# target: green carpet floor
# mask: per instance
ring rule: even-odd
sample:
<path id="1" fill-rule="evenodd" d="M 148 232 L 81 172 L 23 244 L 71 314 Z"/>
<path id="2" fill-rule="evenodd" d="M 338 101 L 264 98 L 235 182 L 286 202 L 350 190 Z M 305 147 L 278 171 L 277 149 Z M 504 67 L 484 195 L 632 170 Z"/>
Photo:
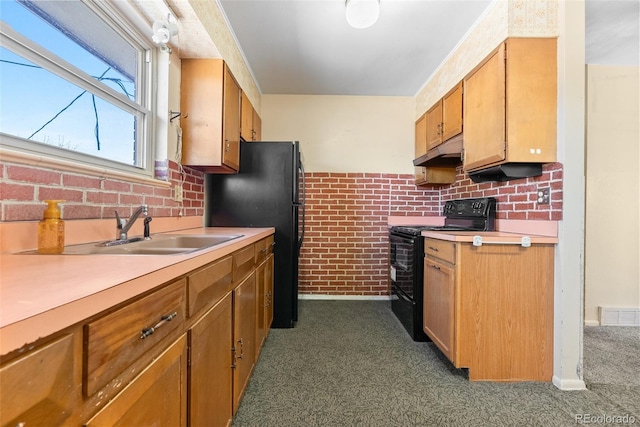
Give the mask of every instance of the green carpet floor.
<path id="1" fill-rule="evenodd" d="M 391 312 L 388 301 L 330 301 L 300 300 L 299 324 L 294 328 L 271 330 L 232 426 L 381 426 L 576 426 L 588 416 L 621 416 L 634 417 L 636 425 L 640 425 L 640 387 L 630 382 L 628 387 L 618 385 L 609 390 L 601 380 L 600 389 L 577 391 L 562 391 L 549 383 L 504 383 L 468 382 L 464 371 L 455 369 L 432 343 L 414 343 Z M 639 356 L 637 352 L 629 358 L 635 359 L 637 369 Z M 590 418 L 592 425 L 600 419 Z"/>

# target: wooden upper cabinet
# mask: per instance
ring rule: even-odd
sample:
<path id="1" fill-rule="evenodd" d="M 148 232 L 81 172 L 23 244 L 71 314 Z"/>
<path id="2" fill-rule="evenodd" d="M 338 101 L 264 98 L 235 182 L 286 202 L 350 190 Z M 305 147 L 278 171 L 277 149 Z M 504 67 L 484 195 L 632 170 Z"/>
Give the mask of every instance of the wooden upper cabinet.
<path id="1" fill-rule="evenodd" d="M 253 110 L 253 140 L 256 141 L 262 141 L 262 135 L 261 131 L 262 125 L 262 121 L 260 117 L 257 112 L 258 111 Z"/>
<path id="2" fill-rule="evenodd" d="M 241 100 L 241 136 L 243 141 L 261 141 L 261 119 L 257 112 L 254 108 L 246 94 L 242 91 Z"/>
<path id="3" fill-rule="evenodd" d="M 461 81 L 442 98 L 442 122 L 443 124 L 441 130 L 442 142 L 446 141 L 453 137 L 463 133 L 463 83 Z"/>
<path id="4" fill-rule="evenodd" d="M 546 163 L 556 161 L 557 119 L 557 57 L 556 38 L 511 38 L 502 44 L 464 79 L 464 171 L 471 171 L 505 163 Z"/>
<path id="5" fill-rule="evenodd" d="M 427 167 L 419 166 L 415 168 L 414 185 L 441 184 L 449 184 L 455 182 L 455 176 L 456 174 L 455 167 Z M 425 114 L 419 118 L 415 125 L 415 157 L 417 158 L 427 153 L 427 141 L 428 113 Z"/>
<path id="6" fill-rule="evenodd" d="M 239 171 L 240 153 L 240 130 L 241 122 L 240 117 L 241 107 L 240 103 L 241 93 L 240 87 L 226 66 L 224 68 L 224 102 L 223 115 L 224 119 L 223 130 L 223 154 L 222 163 L 234 171 Z"/>
<path id="7" fill-rule="evenodd" d="M 210 173 L 235 173 L 239 169 L 240 113 L 240 88 L 222 59 L 181 59 L 181 112 L 182 142 L 182 164 Z"/>
<path id="8" fill-rule="evenodd" d="M 253 141 L 253 127 L 254 109 L 250 101 L 245 92 L 242 92 L 241 97 L 241 138 L 245 141 Z"/>
<path id="9" fill-rule="evenodd" d="M 427 127 L 426 131 L 427 145 L 427 151 L 439 145 L 442 141 L 442 100 L 440 100 L 432 107 L 427 111 L 426 116 Z"/>
<path id="10" fill-rule="evenodd" d="M 426 154 L 426 113 L 416 121 L 415 126 L 415 158 L 417 158 L 425 154 Z M 418 185 L 425 181 L 425 167 L 415 167 L 415 184 Z"/>
<path id="11" fill-rule="evenodd" d="M 427 150 L 433 149 L 443 142 L 462 133 L 463 127 L 463 86 L 461 81 L 453 88 L 446 95 L 427 111 Z"/>

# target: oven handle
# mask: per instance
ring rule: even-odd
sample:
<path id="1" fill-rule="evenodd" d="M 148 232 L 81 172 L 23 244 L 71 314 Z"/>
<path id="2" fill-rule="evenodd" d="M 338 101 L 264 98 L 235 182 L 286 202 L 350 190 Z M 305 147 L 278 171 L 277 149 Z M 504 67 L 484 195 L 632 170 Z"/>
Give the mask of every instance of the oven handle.
<path id="1" fill-rule="evenodd" d="M 396 295 L 397 295 L 406 302 L 413 303 L 413 302 L 409 297 L 404 294 L 404 292 L 397 288 L 396 289 Z"/>

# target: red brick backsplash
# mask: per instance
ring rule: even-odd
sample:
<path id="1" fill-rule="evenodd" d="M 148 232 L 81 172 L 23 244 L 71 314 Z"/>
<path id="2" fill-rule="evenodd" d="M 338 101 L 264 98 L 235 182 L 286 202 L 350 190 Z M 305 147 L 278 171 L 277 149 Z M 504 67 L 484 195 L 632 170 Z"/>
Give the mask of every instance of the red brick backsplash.
<path id="1" fill-rule="evenodd" d="M 306 225 L 305 240 L 301 251 L 299 277 L 299 292 L 303 294 L 318 294 L 371 296 L 388 295 L 388 216 L 440 216 L 445 201 L 452 199 L 495 196 L 498 204 L 498 218 L 505 219 L 560 220 L 562 216 L 562 164 L 554 163 L 543 167 L 542 176 L 500 183 L 473 183 L 460 167 L 457 171 L 456 183 L 446 186 L 415 187 L 413 174 L 328 173 L 306 173 Z M 540 186 L 551 188 L 549 205 L 536 204 L 537 190 Z"/>
<path id="2" fill-rule="evenodd" d="M 562 220 L 562 164 L 556 163 L 543 166 L 542 176 L 500 183 L 473 183 L 459 166 L 455 183 L 447 186 L 415 187 L 412 174 L 349 173 L 306 173 L 306 232 L 300 260 L 300 294 L 317 294 L 374 296 L 388 295 L 388 216 L 439 216 L 445 201 L 451 199 L 492 196 L 498 199 L 498 219 Z M 128 182 L 111 178 L 100 178 L 39 167 L 0 162 L 0 222 L 41 220 L 45 198 L 59 198 L 67 200 L 62 209 L 63 219 L 90 219 L 113 218 L 115 209 L 122 216 L 128 216 L 139 204 L 149 204 L 151 217 L 203 216 L 204 208 L 204 182 L 202 173 L 188 168 L 181 174 L 177 164 L 170 162 L 169 178 L 171 187 Z M 548 186 L 551 191 L 550 205 L 537 205 L 537 189 Z M 173 201 L 174 187 L 180 181 L 183 187 L 183 205 Z"/>
<path id="3" fill-rule="evenodd" d="M 495 197 L 497 201 L 497 218 L 502 219 L 535 220 L 550 220 L 557 221 L 562 219 L 562 207 L 563 169 L 560 163 L 543 164 L 543 172 L 540 176 L 504 182 L 473 183 L 467 174 L 463 172 L 461 167 L 457 168 L 456 182 L 442 189 L 440 204 L 443 205 L 446 200 L 483 197 Z M 546 205 L 538 205 L 537 200 L 537 189 L 548 187 L 550 191 L 550 203 Z"/>
<path id="4" fill-rule="evenodd" d="M 101 178 L 70 172 L 6 162 L 0 162 L 0 222 L 41 220 L 44 207 L 43 199 L 61 199 L 66 201 L 61 207 L 63 218 L 69 220 L 114 218 L 116 209 L 120 216 L 128 217 L 135 208 L 143 203 L 149 205 L 150 215 L 158 217 L 202 216 L 204 212 L 204 180 L 202 173 L 185 167 L 182 175 L 176 163 L 169 162 L 171 188 L 110 178 Z M 183 204 L 173 201 L 174 187 L 181 181 L 183 188 Z"/>

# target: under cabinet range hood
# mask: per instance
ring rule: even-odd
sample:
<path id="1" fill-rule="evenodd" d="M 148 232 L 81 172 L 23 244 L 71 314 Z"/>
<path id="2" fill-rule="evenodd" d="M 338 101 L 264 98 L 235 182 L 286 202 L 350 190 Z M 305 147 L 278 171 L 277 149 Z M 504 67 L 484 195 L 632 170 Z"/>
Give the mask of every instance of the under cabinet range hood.
<path id="1" fill-rule="evenodd" d="M 413 162 L 414 166 L 438 167 L 445 166 L 456 166 L 462 163 L 461 157 L 463 145 L 463 135 L 460 134 L 431 149 L 425 154 L 417 158 Z"/>
<path id="2" fill-rule="evenodd" d="M 468 174 L 471 180 L 476 183 L 487 182 L 502 182 L 516 179 L 520 179 L 542 175 L 542 164 L 538 163 L 507 163 L 475 171 L 469 171 Z"/>

